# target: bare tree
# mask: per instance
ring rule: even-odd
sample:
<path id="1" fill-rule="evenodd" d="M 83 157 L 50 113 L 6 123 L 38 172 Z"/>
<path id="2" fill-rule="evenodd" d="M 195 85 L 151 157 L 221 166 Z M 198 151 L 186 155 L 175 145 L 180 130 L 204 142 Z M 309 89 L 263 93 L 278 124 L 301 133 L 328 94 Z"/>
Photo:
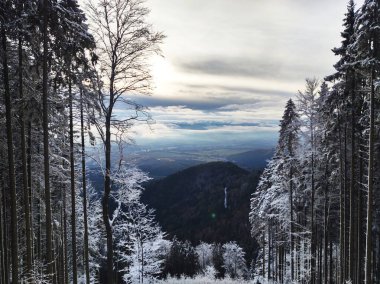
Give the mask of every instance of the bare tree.
<path id="1" fill-rule="evenodd" d="M 105 156 L 104 181 L 104 194 L 102 199 L 103 219 L 106 228 L 107 248 L 107 284 L 115 283 L 113 264 L 113 240 L 112 227 L 110 220 L 112 214 L 109 209 L 109 201 L 111 189 L 111 146 L 114 141 L 122 141 L 126 136 L 126 132 L 136 120 L 147 118 L 147 114 L 142 106 L 125 97 L 129 94 L 149 94 L 151 90 L 151 78 L 148 61 L 149 56 L 160 51 L 159 45 L 164 37 L 162 33 L 154 32 L 151 25 L 146 23 L 146 18 L 149 13 L 148 9 L 144 7 L 144 1 L 140 0 L 88 0 L 88 14 L 90 21 L 90 26 L 97 45 L 96 54 L 92 58 L 97 71 L 97 76 L 93 83 L 98 95 L 98 105 L 99 115 L 93 116 L 93 122 L 98 131 L 104 146 Z M 114 113 L 115 105 L 124 106 L 124 118 L 115 117 Z"/>

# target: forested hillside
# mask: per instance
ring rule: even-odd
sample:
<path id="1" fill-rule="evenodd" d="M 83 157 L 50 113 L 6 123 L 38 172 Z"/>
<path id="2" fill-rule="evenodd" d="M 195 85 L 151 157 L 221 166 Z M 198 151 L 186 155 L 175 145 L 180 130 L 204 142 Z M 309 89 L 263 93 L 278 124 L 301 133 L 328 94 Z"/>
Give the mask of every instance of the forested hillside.
<path id="1" fill-rule="evenodd" d="M 164 230 L 171 238 L 175 236 L 180 240 L 184 241 L 189 240 L 193 245 L 197 245 L 201 242 L 212 243 L 226 243 L 234 240 L 244 249 L 248 263 L 253 260 L 256 252 L 256 241 L 250 237 L 249 222 L 248 216 L 250 195 L 255 191 L 258 180 L 259 172 L 249 173 L 233 164 L 224 162 L 214 162 L 192 167 L 167 177 L 161 180 L 153 181 L 148 184 L 142 195 L 142 201 L 155 210 L 157 219 Z"/>
<path id="2" fill-rule="evenodd" d="M 357 10 L 353 1 L 349 2 L 347 13 L 343 23 L 342 44 L 333 50 L 339 61 L 334 65 L 336 72 L 323 80 L 307 79 L 305 90 L 299 92 L 294 102 L 289 99 L 280 125 L 279 140 L 275 154 L 262 175 L 256 192 L 252 195 L 250 219 L 252 226 L 252 234 L 260 242 L 261 250 L 255 272 L 266 279 L 286 283 L 380 283 L 380 233 L 379 164 L 380 160 L 379 137 L 379 116 L 380 34 L 380 1 L 367 0 Z"/>

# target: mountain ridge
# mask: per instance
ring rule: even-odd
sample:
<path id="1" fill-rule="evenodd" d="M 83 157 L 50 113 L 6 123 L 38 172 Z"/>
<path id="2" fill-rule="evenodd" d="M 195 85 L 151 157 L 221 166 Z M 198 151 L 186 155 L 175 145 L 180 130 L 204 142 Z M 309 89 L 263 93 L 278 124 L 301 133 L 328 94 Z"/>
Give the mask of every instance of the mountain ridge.
<path id="1" fill-rule="evenodd" d="M 237 166 L 231 162 L 223 162 L 219 161 L 197 165 L 180 171 L 162 179 L 149 182 L 142 196 L 142 201 L 156 211 L 156 218 L 169 237 L 176 237 L 182 240 L 190 240 L 194 245 L 202 241 L 220 243 L 235 241 L 244 248 L 249 259 L 256 253 L 257 246 L 255 240 L 251 238 L 248 218 L 250 197 L 256 187 L 260 171 L 250 172 Z"/>

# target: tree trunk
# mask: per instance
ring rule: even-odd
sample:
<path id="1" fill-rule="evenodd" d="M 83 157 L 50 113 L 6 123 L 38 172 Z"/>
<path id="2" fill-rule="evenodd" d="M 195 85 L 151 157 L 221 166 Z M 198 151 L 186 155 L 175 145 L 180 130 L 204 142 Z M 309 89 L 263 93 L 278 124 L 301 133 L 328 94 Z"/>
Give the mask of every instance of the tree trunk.
<path id="1" fill-rule="evenodd" d="M 65 259 L 65 251 L 63 239 L 64 233 L 64 229 L 63 222 L 64 224 L 63 209 L 63 205 L 61 208 L 61 212 L 60 221 L 62 225 L 61 224 L 60 232 L 62 239 L 62 245 L 60 246 L 59 259 L 59 279 L 59 283 L 66 284 L 65 279 L 65 268 L 66 264 Z M 61 186 L 61 190 L 63 191 L 63 183 Z"/>
<path id="2" fill-rule="evenodd" d="M 143 283 L 144 279 L 144 255 L 143 244 L 141 241 L 141 253 L 142 259 L 141 274 L 141 281 L 142 279 L 141 283 Z M 236 274 L 236 268 L 235 270 L 235 276 Z"/>
<path id="3" fill-rule="evenodd" d="M 343 267 L 343 281 L 347 281 L 347 271 L 348 273 L 347 266 L 348 263 L 347 258 L 347 253 L 349 248 L 348 246 L 347 221 L 348 217 L 347 210 L 347 198 L 348 180 L 348 176 L 347 165 L 348 161 L 347 156 L 347 125 L 345 122 L 344 131 L 344 187 L 343 198 L 344 216 L 343 220 L 344 236 L 343 240 L 344 242 L 344 249 L 343 256 L 344 254 L 343 262 L 344 260 Z"/>
<path id="4" fill-rule="evenodd" d="M 271 229 L 270 222 L 269 220 L 268 229 L 268 269 L 267 267 L 268 273 L 267 272 L 268 276 L 268 278 L 267 276 L 268 282 L 271 278 Z"/>
<path id="5" fill-rule="evenodd" d="M 363 183 L 363 158 L 360 154 L 359 171 L 359 178 L 358 199 L 358 206 L 357 211 L 358 209 L 357 216 L 358 220 L 357 229 L 357 273 L 356 275 L 358 284 L 361 283 L 362 277 L 362 224 L 362 213 L 363 201 L 362 192 L 361 188 Z"/>
<path id="6" fill-rule="evenodd" d="M 84 125 L 83 102 L 83 91 L 81 88 L 80 93 L 80 106 L 81 128 L 81 145 L 82 149 L 81 153 L 82 163 L 82 183 L 83 197 L 83 201 L 84 235 L 84 262 L 86 278 L 86 284 L 90 284 L 90 272 L 89 265 L 88 238 L 88 234 L 87 199 L 87 194 L 86 175 L 86 171 L 85 148 L 85 144 Z"/>
<path id="7" fill-rule="evenodd" d="M 32 267 L 33 267 L 35 251 L 34 250 L 35 246 L 34 243 L 33 216 L 33 205 L 32 184 L 32 124 L 30 119 L 28 122 L 28 136 L 27 145 L 28 143 L 27 150 L 27 169 L 28 175 L 27 179 L 28 183 L 28 192 L 29 202 L 30 224 L 31 248 L 32 258 Z"/>
<path id="8" fill-rule="evenodd" d="M 355 194 L 354 196 L 355 182 L 355 154 L 356 156 L 355 147 L 355 113 L 354 109 L 355 103 L 355 92 L 354 87 L 351 91 L 351 159 L 350 164 L 351 162 L 350 177 L 350 207 L 349 212 L 350 210 L 349 241 L 349 252 L 348 277 L 351 282 L 354 278 L 354 248 L 355 244 L 354 239 L 355 239 L 354 224 L 354 214 L 355 210 L 354 205 Z M 355 81 L 355 78 L 352 80 Z"/>
<path id="9" fill-rule="evenodd" d="M 50 180 L 50 172 L 49 149 L 49 120 L 48 91 L 48 33 L 47 29 L 48 23 L 48 12 L 49 2 L 48 0 L 44 0 L 43 5 L 43 76 L 42 94 L 43 110 L 43 128 L 44 168 L 45 203 L 46 225 L 46 254 L 47 270 L 49 279 L 53 279 L 54 268 L 53 257 L 52 234 L 52 220 L 51 203 Z"/>
<path id="10" fill-rule="evenodd" d="M 329 208 L 328 210 L 329 202 L 329 194 L 328 173 L 328 165 L 329 161 L 327 159 L 326 163 L 325 174 L 325 180 L 326 186 L 325 184 L 325 189 L 324 218 L 324 261 L 323 259 L 324 267 L 323 271 L 324 275 L 324 283 L 327 284 L 328 282 L 328 233 L 329 223 L 328 216 Z"/>
<path id="11" fill-rule="evenodd" d="M 262 269 L 263 273 L 262 274 L 263 278 L 265 278 L 265 231 L 263 228 L 262 236 L 263 248 L 262 265 Z"/>
<path id="12" fill-rule="evenodd" d="M 0 202 L 0 284 L 2 284 L 5 282 L 4 271 L 5 267 L 4 266 L 4 257 L 3 236 L 3 228 L 2 213 L 2 209 L 3 205 L 1 201 Z M 3 178 L 1 178 L 0 197 L 0 199 L 4 191 L 4 185 Z"/>
<path id="13" fill-rule="evenodd" d="M 342 143 L 341 124 L 341 120 L 339 115 L 338 119 L 339 129 L 339 154 L 340 158 L 339 161 L 340 167 L 339 165 L 340 171 L 339 169 L 340 177 L 340 207 L 339 211 L 340 215 L 339 221 L 340 229 L 339 239 L 340 253 L 340 260 L 339 258 L 340 269 L 339 273 L 340 275 L 339 279 L 341 284 L 344 282 L 344 236 L 344 202 L 344 194 L 343 165 Z"/>
<path id="14" fill-rule="evenodd" d="M 1 26 L 2 34 L 3 71 L 4 93 L 4 98 L 6 114 L 6 129 L 7 143 L 8 165 L 8 170 L 9 188 L 11 200 L 11 232 L 12 264 L 12 283 L 18 283 L 18 239 L 17 202 L 16 187 L 15 182 L 13 141 L 12 120 L 11 100 L 10 96 L 9 81 L 8 67 L 7 48 L 7 41 L 5 24 L 3 21 Z"/>
<path id="15" fill-rule="evenodd" d="M 111 119 L 110 108 L 106 117 L 106 130 L 105 153 L 105 161 L 106 165 L 105 170 L 105 181 L 104 194 L 102 199 L 103 217 L 103 221 L 105 225 L 106 230 L 107 248 L 107 284 L 114 284 L 113 251 L 113 241 L 112 230 L 110 222 L 109 202 L 109 198 L 111 190 L 111 176 L 110 178 L 111 170 L 111 134 L 110 130 L 111 124 Z"/>
<path id="16" fill-rule="evenodd" d="M 315 284 L 316 271 L 316 247 L 315 228 L 315 219 L 314 208 L 315 194 L 314 173 L 314 155 L 313 150 L 314 152 L 314 147 L 312 146 L 311 166 L 312 170 L 311 181 L 311 267 L 310 265 L 311 273 L 311 284 Z"/>
<path id="17" fill-rule="evenodd" d="M 375 129 L 374 122 L 375 124 L 374 109 L 374 102 L 375 104 L 374 95 L 375 92 L 374 87 L 374 71 L 372 71 L 371 80 L 370 106 L 370 118 L 369 141 L 368 180 L 367 220 L 366 233 L 366 240 L 365 263 L 365 284 L 372 284 L 372 276 L 371 272 L 372 266 L 372 241 L 373 205 L 373 189 L 374 177 L 373 173 L 374 161 L 374 135 Z"/>
<path id="18" fill-rule="evenodd" d="M 6 269 L 5 255 L 6 247 L 4 246 L 5 230 L 5 223 L 3 217 L 3 207 L 4 209 L 5 205 L 3 202 L 3 197 L 5 190 L 5 184 L 3 176 L 1 179 L 1 186 L 2 184 L 0 195 L 0 258 L 0 267 L 1 279 L 0 279 L 2 284 L 9 283 L 7 282 L 6 273 Z"/>
<path id="19" fill-rule="evenodd" d="M 329 275 L 328 282 L 326 284 L 330 283 L 334 283 L 333 278 L 333 245 L 332 238 L 330 238 L 330 247 L 329 254 L 330 252 L 329 259 Z M 336 262 L 337 264 L 337 260 L 336 258 Z"/>
<path id="20" fill-rule="evenodd" d="M 70 117 L 70 166 L 71 188 L 71 231 L 72 245 L 71 243 L 72 249 L 72 270 L 73 284 L 77 284 L 77 264 L 76 231 L 76 202 L 75 204 L 76 199 L 75 184 L 75 172 L 74 149 L 74 141 L 73 118 L 73 99 L 71 78 L 69 78 L 69 99 Z M 69 77 L 71 76 L 70 66 L 69 68 Z"/>
<path id="21" fill-rule="evenodd" d="M 64 283 L 68 284 L 69 282 L 69 277 L 68 264 L 69 266 L 68 257 L 68 247 L 67 242 L 68 244 L 67 227 L 67 206 L 66 201 L 67 199 L 66 194 L 66 190 L 63 186 L 63 231 L 64 229 L 63 236 L 63 240 L 64 260 L 64 278 L 65 282 Z"/>
<path id="22" fill-rule="evenodd" d="M 319 235 L 318 241 L 319 249 L 318 266 L 318 283 L 322 284 L 322 279 L 323 259 L 323 247 L 322 236 L 319 232 L 319 229 L 318 231 L 318 237 Z"/>
<path id="23" fill-rule="evenodd" d="M 23 199 L 24 218 L 26 250 L 26 272 L 29 274 L 32 270 L 32 252 L 31 231 L 30 227 L 31 227 L 29 196 L 28 179 L 27 163 L 25 129 L 24 111 L 23 96 L 23 61 L 22 38 L 19 34 L 18 43 L 18 63 L 19 97 L 21 102 L 20 117 L 19 115 L 20 123 L 21 145 L 22 167 L 23 191 Z M 20 9 L 20 15 L 22 10 Z"/>
<path id="24" fill-rule="evenodd" d="M 36 233 L 37 237 L 36 243 L 37 241 L 36 249 L 37 259 L 42 261 L 42 217 L 42 209 L 41 202 L 40 198 L 37 198 L 37 235 Z M 42 196 L 42 190 L 38 182 L 37 185 L 37 194 L 40 196 Z M 40 152 L 38 148 L 38 155 L 39 153 Z"/>
<path id="25" fill-rule="evenodd" d="M 8 241 L 8 232 L 7 223 L 6 196 L 5 191 L 3 191 L 2 194 L 2 199 L 3 209 L 2 207 L 3 213 L 2 219 L 3 225 L 3 244 L 4 252 L 3 250 L 4 264 L 4 272 L 5 282 L 3 283 L 9 284 L 10 282 L 9 277 L 9 266 L 8 247 L 7 245 Z M 4 185 L 3 183 L 4 187 L 5 189 L 5 183 Z"/>
<path id="26" fill-rule="evenodd" d="M 289 192 L 290 194 L 289 198 L 290 200 L 290 251 L 291 249 L 290 253 L 291 271 L 291 281 L 295 280 L 294 279 L 294 231 L 293 204 L 293 167 L 291 164 L 290 171 L 290 188 Z"/>

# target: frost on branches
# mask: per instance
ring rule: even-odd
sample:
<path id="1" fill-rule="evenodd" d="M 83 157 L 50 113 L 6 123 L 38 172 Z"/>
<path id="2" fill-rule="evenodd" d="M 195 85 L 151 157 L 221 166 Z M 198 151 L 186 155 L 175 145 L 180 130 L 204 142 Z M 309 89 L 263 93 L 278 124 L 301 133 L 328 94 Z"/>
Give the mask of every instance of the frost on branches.
<path id="1" fill-rule="evenodd" d="M 124 281 L 128 283 L 145 283 L 154 282 L 154 280 L 161 272 L 163 263 L 166 244 L 163 233 L 160 227 L 154 220 L 154 210 L 150 209 L 140 201 L 141 194 L 143 189 L 142 184 L 150 179 L 145 173 L 134 167 L 128 168 L 123 164 L 112 180 L 115 188 L 111 195 L 112 201 L 116 204 L 116 208 L 113 213 L 110 221 L 115 237 L 115 259 L 121 269 L 118 270 L 122 272 Z"/>

